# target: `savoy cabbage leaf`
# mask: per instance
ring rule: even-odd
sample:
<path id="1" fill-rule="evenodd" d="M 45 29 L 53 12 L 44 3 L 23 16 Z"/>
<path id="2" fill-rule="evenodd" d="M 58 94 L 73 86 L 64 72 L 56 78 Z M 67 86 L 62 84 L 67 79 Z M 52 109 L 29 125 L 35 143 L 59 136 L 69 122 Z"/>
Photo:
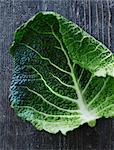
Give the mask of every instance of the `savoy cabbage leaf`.
<path id="1" fill-rule="evenodd" d="M 96 119 L 103 117 L 107 118 L 114 116 L 114 58 L 112 52 L 105 46 L 100 42 L 80 28 L 79 26 L 60 15 L 56 13 L 52 12 L 40 12 L 26 23 L 16 30 L 14 41 L 10 49 L 10 52 L 13 57 L 14 61 L 14 68 L 11 86 L 11 105 L 14 109 L 16 111 L 17 115 L 30 122 L 39 130 L 43 129 L 51 133 L 56 133 L 60 130 L 64 135 L 66 132 L 74 129 L 87 122 L 91 126 L 95 126 Z"/>

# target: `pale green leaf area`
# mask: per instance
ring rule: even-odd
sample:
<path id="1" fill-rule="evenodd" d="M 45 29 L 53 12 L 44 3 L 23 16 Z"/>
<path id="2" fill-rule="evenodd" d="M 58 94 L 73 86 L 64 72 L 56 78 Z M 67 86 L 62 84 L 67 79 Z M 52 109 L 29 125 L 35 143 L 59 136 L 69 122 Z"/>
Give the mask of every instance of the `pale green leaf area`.
<path id="1" fill-rule="evenodd" d="M 14 63 L 14 69 L 12 78 L 11 89 L 10 96 L 11 94 L 11 106 L 16 112 L 18 116 L 30 122 L 39 130 L 43 129 L 51 133 L 56 133 L 60 130 L 64 135 L 66 132 L 74 129 L 85 123 L 91 126 L 95 126 L 96 120 L 102 117 L 108 118 L 114 116 L 114 58 L 112 52 L 105 46 L 100 42 L 80 28 L 79 26 L 60 15 L 56 13 L 52 12 L 40 12 L 37 14 L 26 23 L 19 27 L 15 33 L 14 41 L 10 49 L 10 52 L 13 57 Z"/>

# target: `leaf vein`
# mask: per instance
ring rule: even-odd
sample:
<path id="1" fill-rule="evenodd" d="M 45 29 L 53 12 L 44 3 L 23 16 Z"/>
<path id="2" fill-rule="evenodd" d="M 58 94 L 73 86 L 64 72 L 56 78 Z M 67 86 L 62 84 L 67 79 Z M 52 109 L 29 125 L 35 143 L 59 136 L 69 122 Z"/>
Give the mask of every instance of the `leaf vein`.
<path id="1" fill-rule="evenodd" d="M 64 96 L 54 91 L 46 82 L 41 74 L 32 66 L 31 67 L 41 78 L 47 88 L 55 95 L 63 99 L 65 99 L 69 101 L 77 103 L 76 99 L 71 98 L 67 96 Z"/>
<path id="2" fill-rule="evenodd" d="M 42 95 L 35 91 L 26 86 L 18 86 L 24 88 L 25 88 L 32 93 L 33 93 L 39 97 L 48 104 L 58 109 L 59 110 L 71 113 L 75 113 L 79 111 L 77 110 L 70 110 L 59 107 L 56 105 L 52 103 L 45 99 Z"/>

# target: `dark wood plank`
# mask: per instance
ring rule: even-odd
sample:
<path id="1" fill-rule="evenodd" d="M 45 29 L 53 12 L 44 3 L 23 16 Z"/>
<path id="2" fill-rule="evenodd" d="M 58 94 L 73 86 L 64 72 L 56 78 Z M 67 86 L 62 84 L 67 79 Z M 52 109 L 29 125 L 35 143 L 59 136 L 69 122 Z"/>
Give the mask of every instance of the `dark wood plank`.
<path id="1" fill-rule="evenodd" d="M 67 136 L 64 136 L 60 133 L 53 135 L 48 133 L 44 131 L 39 132 L 27 122 L 25 122 L 18 118 L 11 108 L 8 100 L 10 81 L 11 81 L 12 65 L 12 59 L 8 53 L 8 49 L 13 39 L 13 33 L 17 27 L 34 15 L 37 12 L 41 10 L 52 10 L 57 12 L 63 15 L 78 24 L 88 32 L 101 41 L 110 48 L 114 52 L 114 17 L 114 2 L 110 0 L 93 0 L 95 1 L 87 0 L 19 0 L 0 0 L 0 150 L 38 150 L 36 149 L 43 150 L 114 150 L 114 121 L 111 119 L 102 119 L 98 120 L 95 128 L 89 128 L 86 124 L 79 128 L 73 131 L 68 133 Z"/>

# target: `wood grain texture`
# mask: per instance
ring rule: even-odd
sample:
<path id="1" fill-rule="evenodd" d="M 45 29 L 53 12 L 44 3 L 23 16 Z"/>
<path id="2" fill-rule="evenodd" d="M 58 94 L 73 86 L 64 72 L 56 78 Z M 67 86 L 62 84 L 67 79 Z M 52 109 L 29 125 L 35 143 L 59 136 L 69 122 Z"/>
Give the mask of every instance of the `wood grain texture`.
<path id="1" fill-rule="evenodd" d="M 114 119 L 101 119 L 97 121 L 96 127 L 92 128 L 88 127 L 86 124 L 79 128 L 73 131 L 68 133 L 67 136 L 63 136 L 61 133 L 54 135 L 48 133 L 44 131 L 40 132 L 35 129 L 32 125 L 27 122 L 22 121 L 21 119 L 17 117 L 15 113 L 11 110 L 8 98 L 12 72 L 12 59 L 8 52 L 9 47 L 13 39 L 13 33 L 18 26 L 25 22 L 30 18 L 37 12 L 41 10 L 52 10 L 57 12 L 61 14 L 71 20 L 75 22 L 88 32 L 101 41 L 107 46 L 114 52 L 114 1 L 112 0 L 0 0 L 0 150 L 114 150 Z"/>

